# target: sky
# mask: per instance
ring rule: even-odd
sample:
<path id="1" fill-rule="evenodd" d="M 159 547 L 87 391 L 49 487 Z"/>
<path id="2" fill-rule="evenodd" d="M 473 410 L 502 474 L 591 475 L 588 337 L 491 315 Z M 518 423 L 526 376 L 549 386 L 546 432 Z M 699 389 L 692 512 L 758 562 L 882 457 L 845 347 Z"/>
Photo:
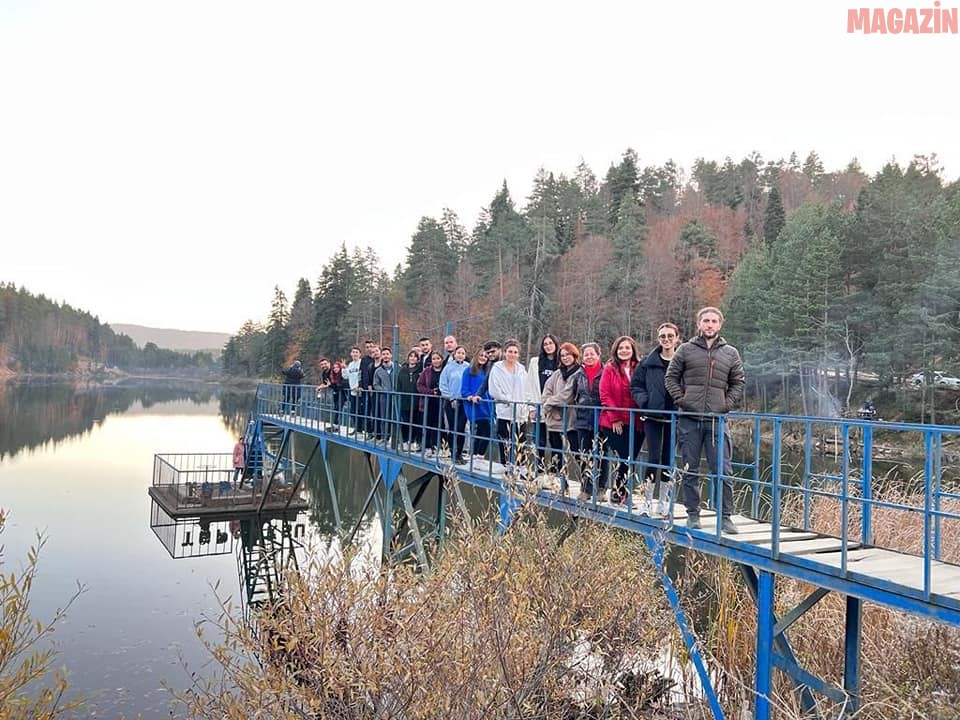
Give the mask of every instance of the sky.
<path id="1" fill-rule="evenodd" d="M 938 154 L 946 181 L 960 178 L 960 99 L 952 86 L 960 54 L 960 35 L 848 35 L 846 1 L 704 3 L 700 2 L 435 1 L 340 3 L 219 1 L 0 0 L 0 279 L 89 311 L 103 321 L 234 333 L 246 319 L 265 320 L 275 285 L 292 298 L 299 277 L 313 282 L 338 246 L 375 248 L 389 270 L 402 261 L 419 219 L 452 208 L 469 230 L 504 180 L 521 206 L 538 168 L 570 175 L 582 159 L 600 176 L 631 146 L 644 166 L 672 159 L 688 171 L 696 158 L 737 160 L 755 150 L 768 160 L 817 151 L 827 170 L 840 170 L 855 156 L 869 174 L 893 159 L 905 164 L 916 154 Z"/>

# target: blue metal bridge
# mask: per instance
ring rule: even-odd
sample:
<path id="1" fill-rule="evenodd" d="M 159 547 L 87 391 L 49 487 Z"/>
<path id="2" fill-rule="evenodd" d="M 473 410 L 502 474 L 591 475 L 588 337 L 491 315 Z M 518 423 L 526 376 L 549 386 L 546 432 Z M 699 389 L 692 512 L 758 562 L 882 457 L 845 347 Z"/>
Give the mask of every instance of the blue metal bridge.
<path id="1" fill-rule="evenodd" d="M 794 682 L 805 715 L 820 718 L 816 693 L 842 705 L 841 718 L 856 712 L 860 703 L 860 652 L 864 601 L 960 627 L 960 547 L 948 542 L 960 529 L 960 428 L 851 419 L 738 413 L 712 418 L 718 446 L 733 437 L 732 475 L 725 475 L 722 462 L 714 472 L 700 472 L 709 508 L 700 510 L 704 529 L 687 529 L 685 507 L 673 502 L 673 480 L 681 474 L 673 456 L 666 466 L 651 462 L 632 439 L 626 463 L 628 492 L 624 503 L 610 503 L 598 479 L 599 470 L 622 460 L 600 442 L 575 454 L 567 445 L 552 451 L 545 437 L 478 438 L 470 427 L 460 423 L 456 406 L 449 426 L 430 427 L 428 414 L 415 412 L 421 396 L 367 393 L 351 403 L 309 386 L 260 385 L 256 413 L 248 433 L 248 463 L 259 463 L 267 494 L 281 474 L 298 487 L 311 464 L 323 463 L 336 514 L 337 485 L 351 480 L 332 477 L 328 456 L 335 445 L 363 454 L 374 478 L 366 504 L 380 504 L 385 559 L 412 556 L 425 566 L 429 542 L 442 542 L 448 503 L 464 505 L 459 482 L 488 491 L 498 498 L 504 528 L 520 503 L 527 502 L 643 535 L 716 719 L 724 717 L 707 666 L 673 584 L 663 567 L 668 544 L 736 562 L 756 605 L 757 623 L 754 717 L 771 718 L 773 669 L 777 668 Z M 842 687 L 817 677 L 800 666 L 788 640 L 788 629 L 831 591 L 845 597 L 844 662 Z M 794 578 L 812 586 L 808 596 L 780 617 L 775 613 L 774 596 L 778 578 Z M 719 483 L 732 478 L 736 489 L 735 535 L 722 532 Z M 414 438 L 425 439 L 431 430 L 465 455 L 430 452 Z M 440 485 L 434 518 L 419 507 L 425 489 L 435 477 Z M 663 503 L 650 502 L 651 485 L 643 480 L 654 470 L 665 470 L 667 481 L 660 483 Z M 676 447 L 677 415 L 666 414 L 657 420 L 669 425 L 671 447 Z M 554 452 L 559 458 L 556 475 L 544 472 L 539 462 Z M 310 438 L 300 458 L 290 451 L 293 436 Z M 481 456 L 471 451 L 481 439 L 489 442 L 490 452 Z M 632 411 L 631 426 L 644 422 L 637 411 Z"/>

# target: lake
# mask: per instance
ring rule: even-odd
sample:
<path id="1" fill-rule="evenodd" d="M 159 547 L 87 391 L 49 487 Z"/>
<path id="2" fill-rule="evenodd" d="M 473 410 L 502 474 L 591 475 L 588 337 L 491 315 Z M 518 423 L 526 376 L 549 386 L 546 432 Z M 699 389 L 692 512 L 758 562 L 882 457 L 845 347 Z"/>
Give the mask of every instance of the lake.
<path id="1" fill-rule="evenodd" d="M 37 619 L 49 618 L 73 593 L 78 582 L 86 587 L 53 637 L 59 653 L 58 664 L 68 669 L 71 688 L 89 701 L 81 717 L 169 718 L 170 695 L 164 684 L 183 689 L 189 682 L 183 661 L 194 670 L 205 661 L 205 652 L 194 634 L 194 622 L 218 609 L 212 586 L 219 583 L 221 593 L 235 597 L 239 594 L 237 562 L 234 554 L 173 560 L 150 527 L 150 500 L 148 496 L 154 452 L 230 452 L 254 393 L 229 393 L 210 385 L 134 385 L 122 387 L 92 388 L 52 385 L 0 384 L 0 504 L 9 514 L 3 535 L 5 573 L 17 569 L 38 530 L 46 537 L 30 610 Z"/>

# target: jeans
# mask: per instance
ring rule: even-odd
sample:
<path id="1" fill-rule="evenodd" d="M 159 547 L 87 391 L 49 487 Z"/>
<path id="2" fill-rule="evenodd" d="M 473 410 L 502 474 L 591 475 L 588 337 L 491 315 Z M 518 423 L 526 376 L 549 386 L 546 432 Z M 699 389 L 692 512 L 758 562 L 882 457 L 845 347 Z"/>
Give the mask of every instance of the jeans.
<path id="1" fill-rule="evenodd" d="M 683 476 L 683 501 L 689 514 L 699 514 L 700 499 L 699 476 L 698 472 L 701 455 L 705 451 L 711 477 L 716 478 L 718 461 L 717 444 L 717 420 L 709 417 L 680 415 L 678 419 L 678 433 L 684 471 Z M 723 452 L 722 515 L 728 518 L 734 511 L 732 476 L 732 443 L 729 434 L 725 432 L 723 439 Z"/>

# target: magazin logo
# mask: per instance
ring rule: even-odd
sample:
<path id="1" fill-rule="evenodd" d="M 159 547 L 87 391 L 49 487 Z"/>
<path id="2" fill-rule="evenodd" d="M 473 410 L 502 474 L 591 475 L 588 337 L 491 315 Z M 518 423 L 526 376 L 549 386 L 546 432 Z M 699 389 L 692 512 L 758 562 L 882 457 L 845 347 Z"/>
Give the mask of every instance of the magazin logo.
<path id="1" fill-rule="evenodd" d="M 941 8 L 938 0 L 929 8 L 849 8 L 847 33 L 910 34 L 958 34 L 958 8 Z"/>

